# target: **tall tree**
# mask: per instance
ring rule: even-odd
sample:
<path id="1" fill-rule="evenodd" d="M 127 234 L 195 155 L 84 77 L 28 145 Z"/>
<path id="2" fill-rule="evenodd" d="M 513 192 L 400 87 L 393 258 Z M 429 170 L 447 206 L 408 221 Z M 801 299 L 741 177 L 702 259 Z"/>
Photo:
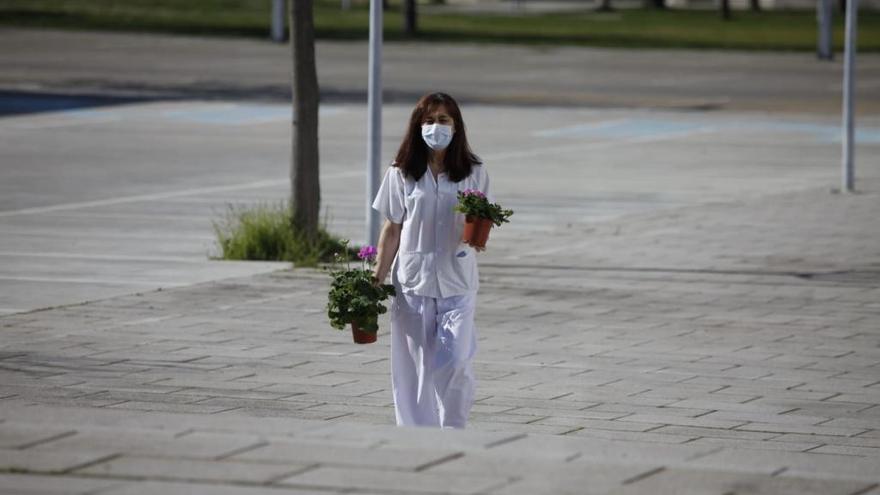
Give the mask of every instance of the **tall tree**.
<path id="1" fill-rule="evenodd" d="M 319 165 L 318 152 L 318 108 L 319 92 L 316 71 L 314 41 L 313 0 L 292 0 L 290 10 L 290 31 L 292 62 L 292 92 L 293 98 L 292 131 L 293 136 L 290 174 L 292 187 L 293 226 L 307 236 L 311 241 L 317 239 L 320 203 Z"/>
<path id="2" fill-rule="evenodd" d="M 750 9 L 753 11 L 761 11 L 762 9 L 761 10 L 760 0 L 749 0 L 750 4 Z"/>
<path id="3" fill-rule="evenodd" d="M 614 10 L 612 6 L 612 0 L 600 0 L 599 6 L 596 9 L 596 11 L 603 12 L 610 12 Z"/>
<path id="4" fill-rule="evenodd" d="M 404 13 L 403 20 L 404 34 L 407 36 L 414 36 L 417 32 L 417 23 L 416 0 L 404 0 Z"/>
<path id="5" fill-rule="evenodd" d="M 730 0 L 720 0 L 721 17 L 725 20 L 730 20 L 731 16 Z"/>

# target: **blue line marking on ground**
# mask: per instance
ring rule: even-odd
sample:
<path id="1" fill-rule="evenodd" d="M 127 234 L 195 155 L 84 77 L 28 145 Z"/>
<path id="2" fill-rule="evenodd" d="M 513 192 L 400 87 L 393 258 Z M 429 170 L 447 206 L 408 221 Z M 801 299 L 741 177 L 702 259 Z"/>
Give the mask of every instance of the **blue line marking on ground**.
<path id="1" fill-rule="evenodd" d="M 703 122 L 633 118 L 586 123 L 534 132 L 535 136 L 550 138 L 607 138 L 622 139 L 645 138 L 661 135 L 685 134 L 711 126 L 716 132 L 726 132 L 735 131 L 793 133 L 810 135 L 817 141 L 827 143 L 840 143 L 842 139 L 842 128 L 838 125 L 815 123 L 775 121 L 726 121 L 722 119 Z M 856 125 L 856 144 L 880 144 L 880 128 L 860 126 Z"/>
<path id="2" fill-rule="evenodd" d="M 602 121 L 575 125 L 556 129 L 552 129 L 536 132 L 535 135 L 543 137 L 561 138 L 590 137 L 621 138 L 620 139 L 649 137 L 662 134 L 685 133 L 700 129 L 704 126 L 700 123 L 651 119 L 624 119 L 622 120 Z"/>
<path id="3" fill-rule="evenodd" d="M 199 123 L 228 125 L 239 125 L 278 121 L 291 119 L 291 107 L 279 105 L 224 105 L 217 107 L 184 109 L 180 110 L 171 110 L 163 112 L 163 116 L 176 120 Z"/>

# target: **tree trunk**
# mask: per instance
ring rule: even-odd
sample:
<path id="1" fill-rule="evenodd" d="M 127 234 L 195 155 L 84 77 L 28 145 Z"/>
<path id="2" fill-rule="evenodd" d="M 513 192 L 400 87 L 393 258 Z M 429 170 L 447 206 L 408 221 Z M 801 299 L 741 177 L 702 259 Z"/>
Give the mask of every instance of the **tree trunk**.
<path id="1" fill-rule="evenodd" d="M 729 0 L 721 0 L 721 14 L 723 19 L 726 20 L 730 20 L 731 17 L 730 2 Z"/>
<path id="2" fill-rule="evenodd" d="M 612 0 L 601 0 L 599 6 L 596 10 L 600 12 L 610 12 L 614 10 L 612 6 Z"/>
<path id="3" fill-rule="evenodd" d="M 292 187 L 293 225 L 311 239 L 317 239 L 320 203 L 319 167 L 318 154 L 318 107 L 319 93 L 316 73 L 312 0 L 295 0 L 291 2 L 290 18 L 292 65 L 292 88 L 293 104 L 292 127 L 293 132 L 291 166 L 290 171 Z"/>
<path id="4" fill-rule="evenodd" d="M 404 35 L 410 37 L 415 36 L 417 32 L 417 21 L 416 4 L 415 0 L 404 0 Z"/>
<path id="5" fill-rule="evenodd" d="M 650 0 L 649 3 L 649 7 L 660 10 L 666 9 L 666 5 L 665 0 Z"/>
<path id="6" fill-rule="evenodd" d="M 762 10 L 760 4 L 760 0 L 750 0 L 750 9 L 753 11 L 757 12 Z"/>

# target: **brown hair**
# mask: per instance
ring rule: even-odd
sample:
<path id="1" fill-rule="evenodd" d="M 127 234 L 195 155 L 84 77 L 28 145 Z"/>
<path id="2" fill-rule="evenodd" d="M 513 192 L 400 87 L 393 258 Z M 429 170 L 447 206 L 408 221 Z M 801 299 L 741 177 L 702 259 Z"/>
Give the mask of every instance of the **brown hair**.
<path id="1" fill-rule="evenodd" d="M 419 180 L 427 170 L 428 164 L 429 149 L 422 138 L 421 125 L 427 115 L 438 107 L 443 106 L 453 120 L 455 131 L 444 156 L 444 166 L 451 181 L 458 182 L 469 176 L 473 166 L 482 163 L 479 157 L 472 152 L 467 140 L 465 125 L 458 104 L 450 95 L 440 92 L 428 93 L 420 98 L 412 112 L 405 135 L 398 151 L 395 161 L 392 165 L 401 168 L 405 175 L 412 176 L 415 180 Z"/>

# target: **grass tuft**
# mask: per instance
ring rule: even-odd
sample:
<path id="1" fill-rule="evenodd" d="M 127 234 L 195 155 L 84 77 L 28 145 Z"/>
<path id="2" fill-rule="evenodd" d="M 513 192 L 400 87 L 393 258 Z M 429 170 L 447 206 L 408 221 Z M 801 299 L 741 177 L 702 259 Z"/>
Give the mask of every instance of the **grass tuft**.
<path id="1" fill-rule="evenodd" d="M 320 228 L 316 239 L 310 241 L 305 234 L 294 227 L 292 221 L 292 209 L 288 199 L 275 203 L 261 203 L 254 206 L 236 206 L 229 204 L 224 217 L 218 221 L 211 221 L 221 253 L 218 259 L 234 260 L 285 261 L 293 262 L 296 266 L 316 267 L 319 263 L 332 262 L 335 253 L 342 253 L 346 248 L 341 240 L 327 232 L 325 222 Z M 356 259 L 357 247 L 348 247 L 348 255 L 350 259 Z"/>

